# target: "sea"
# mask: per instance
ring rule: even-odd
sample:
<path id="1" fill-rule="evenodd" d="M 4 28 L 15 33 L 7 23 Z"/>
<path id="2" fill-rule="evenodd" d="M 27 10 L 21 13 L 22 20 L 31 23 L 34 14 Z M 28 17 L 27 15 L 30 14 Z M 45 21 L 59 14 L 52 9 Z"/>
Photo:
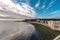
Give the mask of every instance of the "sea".
<path id="1" fill-rule="evenodd" d="M 9 21 L 8 20 L 6 21 L 7 20 L 3 21 L 1 19 L 0 24 L 0 40 L 30 40 L 33 34 L 33 36 L 34 40 L 36 37 L 36 33 L 37 33 L 35 28 L 32 24 L 25 22 L 21 22 Z M 35 38 L 34 39 L 34 37 L 35 37 Z"/>

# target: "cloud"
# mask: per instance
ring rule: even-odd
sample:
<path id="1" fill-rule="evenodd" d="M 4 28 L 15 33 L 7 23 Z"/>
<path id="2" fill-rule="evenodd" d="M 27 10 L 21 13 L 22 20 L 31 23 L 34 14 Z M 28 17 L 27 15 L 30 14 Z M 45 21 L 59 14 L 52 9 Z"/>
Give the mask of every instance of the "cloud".
<path id="1" fill-rule="evenodd" d="M 48 8 L 50 8 L 53 4 L 53 2 L 54 4 L 56 0 L 51 0 L 51 1 L 47 7 L 46 7 L 45 3 L 48 1 L 46 0 L 45 1 L 45 2 L 44 2 L 42 7 L 43 11 L 43 13 L 44 13 L 48 12 Z M 45 9 L 44 10 L 44 8 L 45 8 Z"/>
<path id="2" fill-rule="evenodd" d="M 38 7 L 40 4 L 40 0 L 38 0 L 38 1 L 35 6 L 36 7 Z"/>
<path id="3" fill-rule="evenodd" d="M 43 4 L 42 5 L 42 9 L 45 8 L 45 3 L 46 5 L 47 0 L 45 0 Z"/>
<path id="4" fill-rule="evenodd" d="M 45 4 L 44 6 L 43 4 L 42 9 L 45 8 Z"/>
<path id="5" fill-rule="evenodd" d="M 9 16 L 5 14 L 1 14 L 0 12 L 0 16 L 3 17 L 7 17 Z"/>
<path id="6" fill-rule="evenodd" d="M 29 13 L 31 17 L 32 15 L 35 16 L 36 14 L 36 13 L 33 8 L 26 4 L 22 3 L 23 6 L 22 6 L 24 9 L 27 14 L 28 12 L 27 16 Z"/>
<path id="7" fill-rule="evenodd" d="M 1 8 L 6 11 L 10 11 L 15 13 L 19 15 L 22 15 L 31 17 L 35 17 L 36 13 L 34 9 L 32 7 L 25 3 L 21 3 L 21 6 L 18 2 L 17 4 L 15 3 L 11 0 L 0 0 L 0 4 L 1 2 L 0 7 L 1 5 L 0 9 L 1 11 Z M 16 1 L 15 0 L 15 2 L 16 2 Z M 4 6 L 3 7 L 3 5 L 4 5 Z"/>
<path id="8" fill-rule="evenodd" d="M 49 16 L 49 17 L 54 18 L 60 18 L 60 10 L 56 10 L 58 11 L 51 12 Z"/>
<path id="9" fill-rule="evenodd" d="M 46 9 L 50 8 L 51 7 L 53 3 L 55 3 L 56 0 L 51 0 L 51 1 Z"/>
<path id="10" fill-rule="evenodd" d="M 30 0 L 26 0 L 26 3 L 29 4 Z"/>
<path id="11" fill-rule="evenodd" d="M 39 14 L 38 17 L 39 18 L 45 19 L 43 18 L 47 19 L 51 18 L 60 19 L 60 10 L 58 10 L 53 12 L 52 12 L 47 15 L 46 13 L 45 15 Z"/>
<path id="12" fill-rule="evenodd" d="M 55 11 L 49 14 L 56 14 L 60 13 L 60 10 L 56 10 L 58 11 Z"/>

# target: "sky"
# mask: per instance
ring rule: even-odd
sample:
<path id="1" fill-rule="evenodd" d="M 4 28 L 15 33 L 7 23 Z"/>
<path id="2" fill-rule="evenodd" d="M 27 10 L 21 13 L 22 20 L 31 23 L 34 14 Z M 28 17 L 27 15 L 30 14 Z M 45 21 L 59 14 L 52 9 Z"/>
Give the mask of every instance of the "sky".
<path id="1" fill-rule="evenodd" d="M 32 19 L 33 18 L 34 20 L 36 13 L 32 7 L 27 4 L 22 2 L 23 3 L 20 3 L 15 0 L 0 0 L 0 18 L 12 18 L 10 19 L 15 18 L 13 19 L 17 18 L 20 19 L 18 18 L 22 19 L 20 18 L 25 19 Z"/>
<path id="2" fill-rule="evenodd" d="M 17 0 L 18 3 L 23 2 L 27 3 L 29 5 L 34 9 L 36 13 L 36 17 L 39 18 L 60 18 L 60 0 Z"/>
<path id="3" fill-rule="evenodd" d="M 34 15 L 34 17 L 36 17 L 36 18 L 60 18 L 60 0 L 12 0 L 13 3 L 16 3 L 14 4 L 16 6 L 16 8 L 18 8 L 19 10 L 21 9 L 22 10 L 23 8 L 24 12 L 26 12 L 29 15 L 30 14 L 31 17 L 31 14 Z M 7 0 L 4 0 L 6 4 L 8 1 Z M 19 5 L 20 5 L 21 8 L 19 9 Z M 23 3 L 25 3 L 24 5 Z M 18 3 L 19 5 L 17 5 Z M 26 12 L 26 10 L 28 11 Z M 22 14 L 24 14 L 23 12 Z M 13 6 L 12 4 L 11 5 Z M 16 5 L 15 4 L 16 4 Z M 23 7 L 22 6 L 23 6 Z M 24 9 L 25 8 L 25 9 Z M 32 13 L 31 13 L 32 12 Z"/>

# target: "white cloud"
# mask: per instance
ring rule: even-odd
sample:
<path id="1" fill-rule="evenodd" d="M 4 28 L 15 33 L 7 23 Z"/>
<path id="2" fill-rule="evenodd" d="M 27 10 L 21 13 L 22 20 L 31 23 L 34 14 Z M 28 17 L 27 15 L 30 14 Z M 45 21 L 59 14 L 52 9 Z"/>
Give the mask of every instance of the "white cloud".
<path id="1" fill-rule="evenodd" d="M 38 0 L 38 1 L 35 6 L 36 7 L 38 7 L 40 5 L 40 1 Z"/>
<path id="2" fill-rule="evenodd" d="M 34 6 L 37 7 L 39 6 L 39 3 L 38 3 Z"/>
<path id="3" fill-rule="evenodd" d="M 45 8 L 45 3 L 46 5 L 47 0 L 45 0 L 42 6 L 42 9 Z"/>
<path id="4" fill-rule="evenodd" d="M 51 12 L 50 14 L 56 14 L 60 13 L 60 10 L 56 10 L 58 11 Z"/>
<path id="5" fill-rule="evenodd" d="M 26 3 L 29 4 L 30 0 L 26 0 Z"/>
<path id="6" fill-rule="evenodd" d="M 58 11 L 51 12 L 49 16 L 49 17 L 54 18 L 60 18 L 60 10 L 56 10 Z"/>
<path id="7" fill-rule="evenodd" d="M 45 8 L 45 4 L 44 6 L 43 4 L 42 9 Z"/>
<path id="8" fill-rule="evenodd" d="M 53 3 L 55 3 L 56 0 L 51 0 L 51 1 L 46 9 L 50 8 L 51 7 Z"/>
<path id="9" fill-rule="evenodd" d="M 19 14 L 22 15 L 28 16 L 31 17 L 35 17 L 36 13 L 34 9 L 27 4 L 25 3 L 21 3 L 22 5 L 17 4 L 19 3 L 15 4 L 16 3 L 12 2 L 12 0 L 0 0 L 0 4 L 1 2 L 0 7 L 0 11 L 1 9 L 1 8 L 6 11 L 10 11 L 15 13 L 19 15 Z"/>
<path id="10" fill-rule="evenodd" d="M 5 14 L 1 14 L 0 12 L 0 17 L 7 17 L 9 16 Z"/>
<path id="11" fill-rule="evenodd" d="M 60 10 L 56 10 L 58 11 L 54 11 L 50 13 L 49 14 L 44 16 L 40 14 L 39 13 L 38 18 L 40 18 L 44 19 L 45 18 L 46 19 L 51 18 L 60 19 Z M 39 17 L 39 15 L 40 15 L 40 16 Z"/>

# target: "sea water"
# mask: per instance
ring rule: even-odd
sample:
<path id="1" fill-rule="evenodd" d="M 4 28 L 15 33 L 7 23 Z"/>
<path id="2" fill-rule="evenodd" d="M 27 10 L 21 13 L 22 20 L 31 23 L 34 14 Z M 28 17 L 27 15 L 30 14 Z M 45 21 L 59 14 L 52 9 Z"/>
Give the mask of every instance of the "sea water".
<path id="1" fill-rule="evenodd" d="M 37 35 L 34 33 L 37 33 L 36 30 L 32 24 L 24 22 L 20 22 L 8 21 L 0 21 L 0 40 L 31 40 L 32 35 L 34 35 L 33 39 L 35 37 L 36 39 L 35 35 Z"/>

